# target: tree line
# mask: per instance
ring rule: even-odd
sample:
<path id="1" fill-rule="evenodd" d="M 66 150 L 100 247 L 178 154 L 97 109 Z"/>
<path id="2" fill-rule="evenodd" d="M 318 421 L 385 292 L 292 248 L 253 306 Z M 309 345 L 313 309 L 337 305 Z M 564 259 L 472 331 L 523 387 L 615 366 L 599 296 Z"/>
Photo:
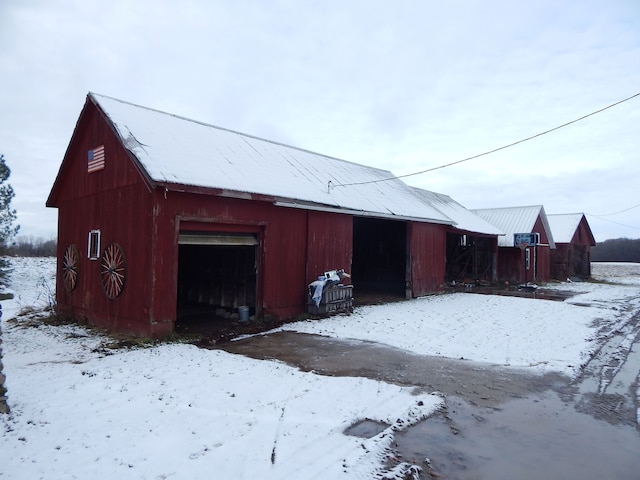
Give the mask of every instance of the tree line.
<path id="1" fill-rule="evenodd" d="M 0 246 L 0 255 L 27 257 L 39 257 L 56 256 L 57 241 L 54 239 L 45 239 L 40 237 L 26 236 L 18 236 L 11 242 Z"/>
<path id="2" fill-rule="evenodd" d="M 11 174 L 11 170 L 7 164 L 4 155 L 0 154 L 0 255 L 4 256 L 8 255 L 13 256 L 56 256 L 56 239 L 47 240 L 30 236 L 17 236 L 21 226 L 15 224 L 17 217 L 16 210 L 12 208 L 11 203 L 16 194 L 8 181 Z M 0 279 L 5 278 L 8 264 L 0 257 Z"/>
<path id="3" fill-rule="evenodd" d="M 617 262 L 631 262 L 640 263 L 640 239 L 619 238 L 617 239 L 612 239 L 599 243 L 591 249 L 591 261 Z"/>

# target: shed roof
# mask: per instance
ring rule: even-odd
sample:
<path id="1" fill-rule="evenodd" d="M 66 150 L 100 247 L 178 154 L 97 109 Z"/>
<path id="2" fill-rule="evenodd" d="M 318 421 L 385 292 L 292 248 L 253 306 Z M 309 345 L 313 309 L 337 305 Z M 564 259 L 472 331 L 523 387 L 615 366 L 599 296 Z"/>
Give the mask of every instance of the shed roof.
<path id="1" fill-rule="evenodd" d="M 167 187 L 186 186 L 220 189 L 228 195 L 246 198 L 248 193 L 272 197 L 278 205 L 300 208 L 322 209 L 387 218 L 405 219 L 450 225 L 456 223 L 416 194 L 413 189 L 388 171 L 349 162 L 192 120 L 90 92 L 89 99 L 101 109 L 114 127 L 124 146 L 133 154 L 154 184 Z"/>
<path id="2" fill-rule="evenodd" d="M 547 217 L 556 242 L 557 243 L 571 243 L 583 219 L 586 219 L 583 213 L 572 213 L 570 214 L 549 214 Z M 589 228 L 589 235 L 592 236 Z M 595 240 L 593 240 L 593 244 L 595 245 Z"/>
<path id="3" fill-rule="evenodd" d="M 416 192 L 427 202 L 432 205 L 455 222 L 455 228 L 464 232 L 468 232 L 477 233 L 494 236 L 505 235 L 500 229 L 475 213 L 467 209 L 447 195 L 416 188 Z"/>
<path id="4" fill-rule="evenodd" d="M 551 229 L 549 225 L 543 205 L 536 205 L 534 206 L 512 207 L 488 209 L 483 209 L 471 210 L 475 213 L 504 232 L 506 236 L 498 238 L 498 245 L 502 247 L 513 247 L 514 233 L 532 233 L 538 217 L 540 217 L 551 248 L 555 248 L 555 244 Z"/>

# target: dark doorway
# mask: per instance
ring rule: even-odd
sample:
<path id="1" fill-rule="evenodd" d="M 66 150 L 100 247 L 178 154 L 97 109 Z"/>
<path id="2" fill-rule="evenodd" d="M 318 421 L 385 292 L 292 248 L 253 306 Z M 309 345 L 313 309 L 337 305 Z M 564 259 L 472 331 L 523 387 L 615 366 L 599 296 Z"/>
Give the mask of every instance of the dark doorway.
<path id="1" fill-rule="evenodd" d="M 376 294 L 385 294 L 404 297 L 406 292 L 407 262 L 407 227 L 405 222 L 367 218 L 355 217 L 353 229 L 353 246 L 352 279 L 354 285 L 356 300 L 369 293 Z"/>
<path id="2" fill-rule="evenodd" d="M 446 256 L 447 260 L 446 269 L 446 278 L 447 282 L 465 283 L 491 283 L 495 281 L 494 276 L 494 254 L 493 247 L 496 239 L 468 235 L 447 233 L 447 249 Z"/>
<path id="3" fill-rule="evenodd" d="M 257 295 L 257 242 L 254 236 L 235 237 L 222 237 L 208 236 L 199 245 L 192 237 L 190 241 L 179 245 L 176 331 L 195 330 L 204 331 L 217 329 L 226 322 L 241 320 L 241 310 L 247 311 L 239 307 L 248 307 L 248 315 L 256 315 Z"/>
<path id="4" fill-rule="evenodd" d="M 574 274 L 580 278 L 587 279 L 591 277 L 590 259 L 590 255 L 589 248 L 583 245 L 573 245 L 573 254 L 569 256 L 573 263 Z M 571 249 L 571 245 L 569 248 Z"/>

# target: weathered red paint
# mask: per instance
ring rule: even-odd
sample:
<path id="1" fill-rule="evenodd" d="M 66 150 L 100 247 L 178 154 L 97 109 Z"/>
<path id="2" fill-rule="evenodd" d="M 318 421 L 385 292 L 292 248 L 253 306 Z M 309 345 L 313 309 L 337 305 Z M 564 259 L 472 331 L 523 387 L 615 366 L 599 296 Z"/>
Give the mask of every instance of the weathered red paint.
<path id="1" fill-rule="evenodd" d="M 348 215 L 314 211 L 307 211 L 308 221 L 307 239 L 306 243 L 307 249 L 307 264 L 306 279 L 309 284 L 326 271 L 336 269 L 344 269 L 348 274 L 351 270 L 353 243 L 353 215 Z"/>
<path id="2" fill-rule="evenodd" d="M 442 290 L 445 281 L 446 259 L 446 227 L 442 225 L 424 223 L 410 222 L 408 226 L 409 277 L 410 281 L 407 290 L 407 297 L 417 297 Z"/>
<path id="3" fill-rule="evenodd" d="M 149 298 L 151 289 L 149 257 L 146 253 L 150 245 L 152 221 L 150 191 L 134 164 L 96 108 L 88 101 L 78 122 L 47 204 L 59 208 L 58 233 L 58 258 L 61 259 L 65 249 L 70 244 L 76 244 L 80 252 L 78 284 L 74 291 L 68 293 L 62 285 L 61 276 L 57 276 L 57 303 L 61 312 L 112 330 L 128 331 L 137 334 L 150 334 L 148 325 L 140 322 L 150 309 Z M 127 276 L 125 288 L 117 299 L 109 299 L 103 292 L 100 277 L 100 261 L 87 259 L 87 246 L 88 234 L 93 229 L 99 229 L 101 233 L 101 250 L 111 242 L 117 242 L 124 246 L 127 263 Z M 107 157 L 105 170 L 87 174 L 87 150 L 104 144 Z M 61 267 L 58 261 L 58 274 Z"/>
<path id="4" fill-rule="evenodd" d="M 532 281 L 541 282 L 548 282 L 551 277 L 550 267 L 551 268 L 549 239 L 541 217 L 539 215 L 534 225 L 533 232 L 539 233 L 540 240 L 539 245 L 533 247 L 533 253 L 535 256 L 535 276 Z"/>
<path id="5" fill-rule="evenodd" d="M 590 278 L 591 274 L 591 268 L 590 251 L 591 247 L 595 246 L 596 242 L 586 219 L 583 215 L 571 239 L 570 243 L 560 243 L 556 242 L 556 249 L 551 251 L 551 277 L 560 280 L 565 280 L 577 275 L 583 278 Z"/>
<path id="6" fill-rule="evenodd" d="M 538 233 L 540 237 L 540 243 L 535 246 L 531 246 L 527 247 L 530 253 L 530 268 L 526 271 L 525 264 L 526 251 L 518 247 L 499 247 L 498 252 L 498 278 L 500 282 L 513 283 L 536 282 L 547 282 L 551 279 L 550 268 L 550 252 L 549 239 L 541 217 L 539 215 L 530 233 Z"/>

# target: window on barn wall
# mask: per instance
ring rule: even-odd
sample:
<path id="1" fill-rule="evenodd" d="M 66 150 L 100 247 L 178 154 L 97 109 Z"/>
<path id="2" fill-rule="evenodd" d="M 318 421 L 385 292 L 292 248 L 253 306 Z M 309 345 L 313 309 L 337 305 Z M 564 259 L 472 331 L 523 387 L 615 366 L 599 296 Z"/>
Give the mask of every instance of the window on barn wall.
<path id="1" fill-rule="evenodd" d="M 87 250 L 88 254 L 88 258 L 92 260 L 97 260 L 100 256 L 100 239 L 101 231 L 95 229 L 89 232 L 88 241 L 88 246 Z"/>

